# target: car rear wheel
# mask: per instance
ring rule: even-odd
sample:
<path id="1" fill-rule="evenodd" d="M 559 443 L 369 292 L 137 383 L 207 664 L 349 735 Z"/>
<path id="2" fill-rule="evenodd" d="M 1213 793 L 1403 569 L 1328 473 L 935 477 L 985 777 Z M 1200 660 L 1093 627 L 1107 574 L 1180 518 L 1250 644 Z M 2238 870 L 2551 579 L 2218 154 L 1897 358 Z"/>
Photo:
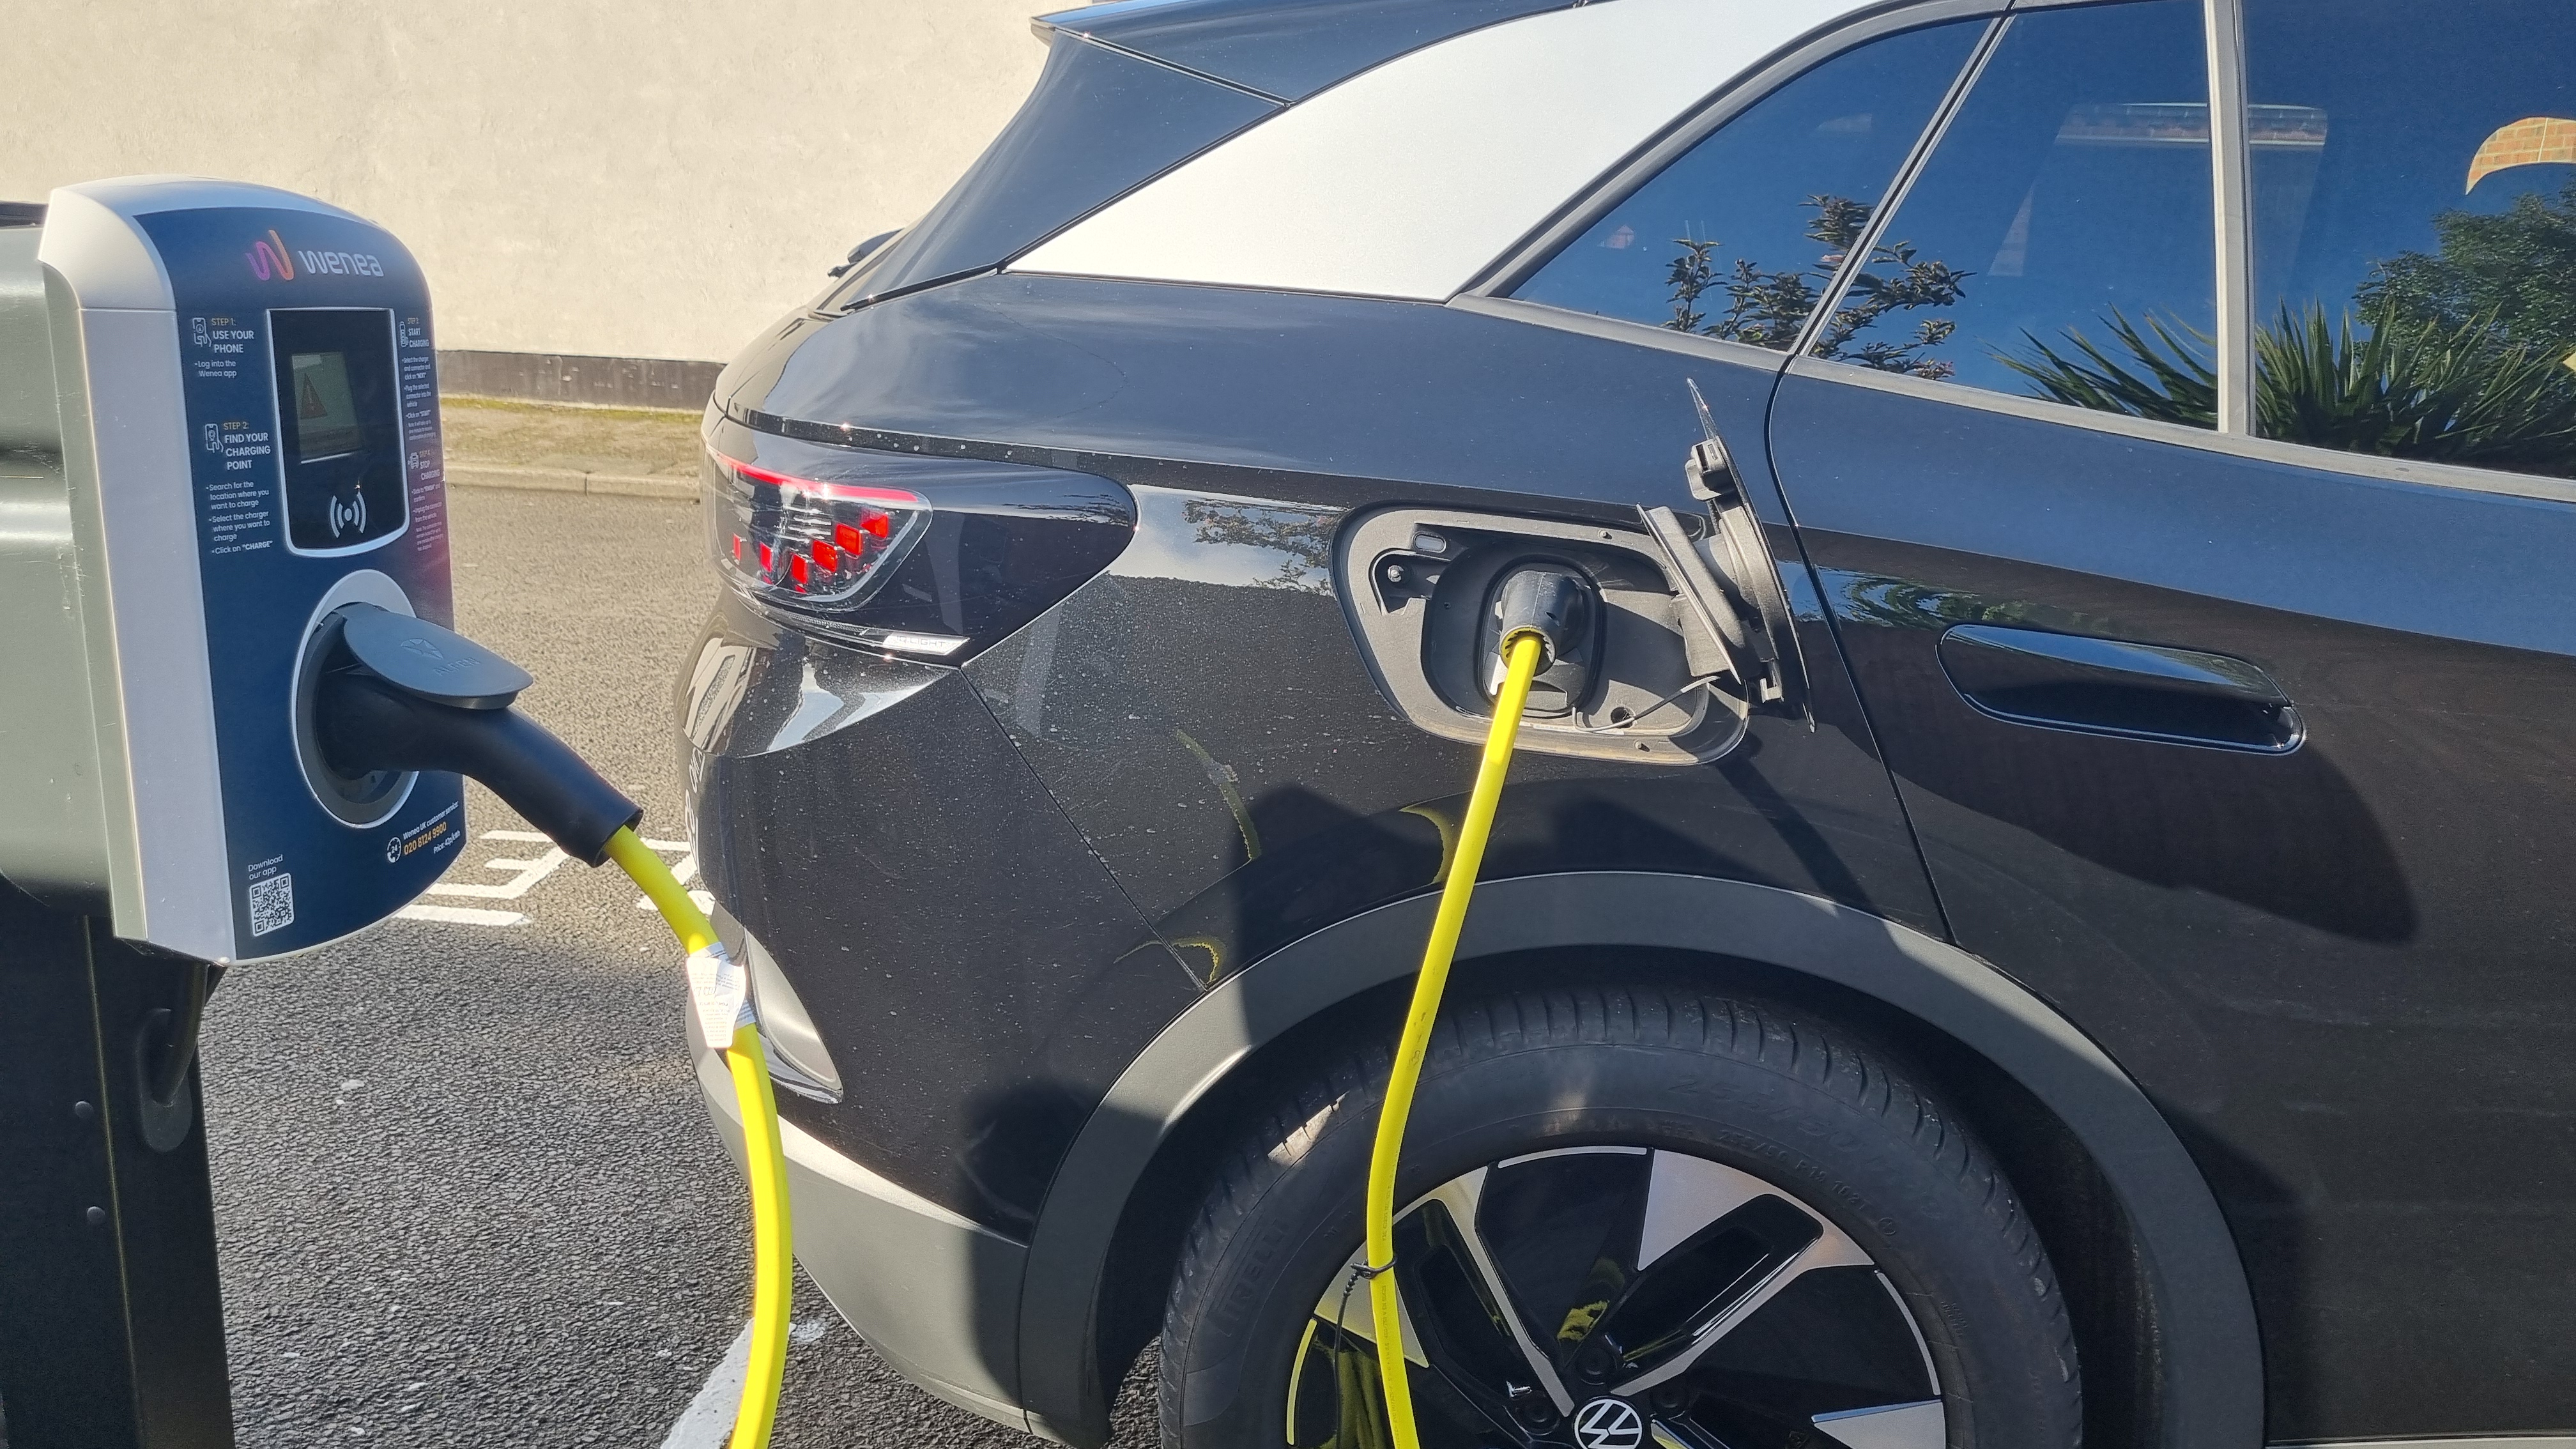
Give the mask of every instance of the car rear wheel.
<path id="1" fill-rule="evenodd" d="M 2009 1184 L 1958 1119 L 1852 1038 L 1796 1013 L 1684 990 L 1589 987 L 1489 997 L 1452 1006 L 1437 1028 L 1408 1137 L 1399 1191 L 1397 1276 L 1417 1419 L 1425 1449 L 2058 1449 L 2078 1443 L 2082 1413 L 2074 1345 L 2051 1265 Z M 1384 1449 L 1379 1387 L 1360 1251 L 1362 1181 L 1388 1063 L 1382 1044 L 1335 1062 L 1278 1101 L 1225 1162 L 1185 1245 L 1166 1310 L 1160 1388 L 1163 1439 L 1173 1449 Z"/>

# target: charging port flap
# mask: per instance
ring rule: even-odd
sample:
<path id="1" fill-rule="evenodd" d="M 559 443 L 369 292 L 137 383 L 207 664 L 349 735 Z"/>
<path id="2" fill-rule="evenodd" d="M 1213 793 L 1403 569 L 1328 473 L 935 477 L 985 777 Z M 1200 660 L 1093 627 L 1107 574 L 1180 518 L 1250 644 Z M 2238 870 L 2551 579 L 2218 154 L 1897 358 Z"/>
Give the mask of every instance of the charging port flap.
<path id="1" fill-rule="evenodd" d="M 1672 508 L 1659 506 L 1640 509 L 1640 515 L 1671 568 L 1678 598 L 1724 652 L 1730 674 L 1753 685 L 1748 692 L 1758 699 L 1777 698 L 1774 663 L 1757 625 L 1749 630 L 1740 605 L 1719 580 Z"/>

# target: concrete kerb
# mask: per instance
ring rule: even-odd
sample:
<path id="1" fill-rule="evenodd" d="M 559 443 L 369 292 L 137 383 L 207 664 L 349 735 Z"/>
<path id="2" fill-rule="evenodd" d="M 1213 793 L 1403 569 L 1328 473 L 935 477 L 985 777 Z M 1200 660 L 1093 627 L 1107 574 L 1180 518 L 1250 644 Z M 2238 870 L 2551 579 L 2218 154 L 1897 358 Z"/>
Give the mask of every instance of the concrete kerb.
<path id="1" fill-rule="evenodd" d="M 541 491 L 563 491 L 611 495 L 693 500 L 699 493 L 699 482 L 694 476 L 660 476 L 492 465 L 451 465 L 446 469 L 446 482 L 451 486 L 505 488 Z"/>

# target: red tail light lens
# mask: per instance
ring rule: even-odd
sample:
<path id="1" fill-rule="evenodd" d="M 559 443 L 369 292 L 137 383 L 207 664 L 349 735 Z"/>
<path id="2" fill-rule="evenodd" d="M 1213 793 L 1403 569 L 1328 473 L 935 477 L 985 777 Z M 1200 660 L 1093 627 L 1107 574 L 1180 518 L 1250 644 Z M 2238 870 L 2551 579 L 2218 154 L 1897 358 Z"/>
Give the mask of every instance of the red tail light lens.
<path id="1" fill-rule="evenodd" d="M 790 605 L 851 607 L 880 587 L 927 526 L 931 511 L 925 498 L 905 490 L 853 483 L 802 478 L 717 454 L 713 457 L 721 477 L 710 519 L 717 563 L 748 593 Z"/>
<path id="2" fill-rule="evenodd" d="M 705 428 L 702 473 L 710 557 L 736 597 L 803 637 L 873 653 L 958 663 L 1020 628 L 1107 568 L 1135 535 L 1135 500 L 1111 479 L 1053 466 L 867 447 L 795 436 L 784 419 L 773 429 L 718 416 Z"/>

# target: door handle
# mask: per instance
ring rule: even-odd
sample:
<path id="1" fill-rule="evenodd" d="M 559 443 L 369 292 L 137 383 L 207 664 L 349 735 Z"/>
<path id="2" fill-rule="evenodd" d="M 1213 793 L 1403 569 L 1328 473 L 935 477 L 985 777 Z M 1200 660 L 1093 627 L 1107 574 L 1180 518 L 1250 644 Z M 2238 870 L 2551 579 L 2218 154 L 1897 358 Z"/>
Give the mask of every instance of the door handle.
<path id="1" fill-rule="evenodd" d="M 1943 633 L 1936 650 L 1944 672 L 1956 690 L 1980 712 L 2015 723 L 2165 742 L 2279 754 L 2299 748 L 2305 728 L 2292 702 L 2258 666 L 2232 656 L 2036 630 L 1961 624 Z"/>

